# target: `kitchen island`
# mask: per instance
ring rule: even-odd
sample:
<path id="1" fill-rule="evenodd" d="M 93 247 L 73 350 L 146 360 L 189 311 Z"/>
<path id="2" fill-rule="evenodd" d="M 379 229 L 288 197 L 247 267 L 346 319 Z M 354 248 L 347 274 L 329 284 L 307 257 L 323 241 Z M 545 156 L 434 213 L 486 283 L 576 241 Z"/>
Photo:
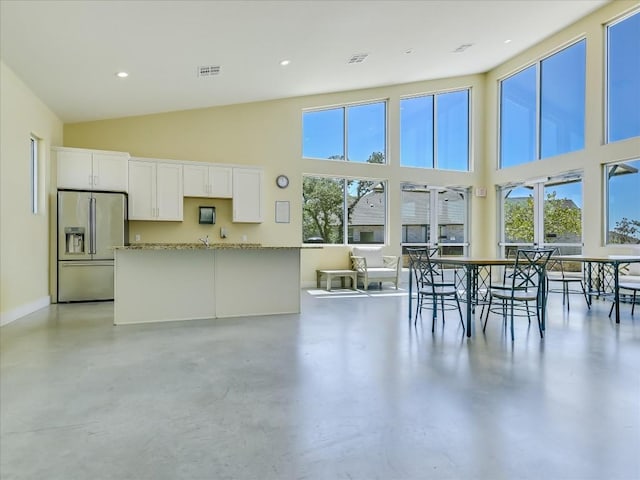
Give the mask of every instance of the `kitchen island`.
<path id="1" fill-rule="evenodd" d="M 115 248 L 115 261 L 114 325 L 138 323 L 295 313 L 300 313 L 300 247 L 272 247 L 255 244 L 216 244 L 210 245 L 190 244 L 136 244 Z"/>

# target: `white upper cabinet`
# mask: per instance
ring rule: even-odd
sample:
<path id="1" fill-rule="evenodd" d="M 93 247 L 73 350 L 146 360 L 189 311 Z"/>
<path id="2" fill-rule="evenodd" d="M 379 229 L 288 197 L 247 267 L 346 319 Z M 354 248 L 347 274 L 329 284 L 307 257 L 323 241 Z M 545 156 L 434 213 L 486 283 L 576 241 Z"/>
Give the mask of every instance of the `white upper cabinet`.
<path id="1" fill-rule="evenodd" d="M 128 166 L 129 154 L 122 152 L 112 152 L 65 148 L 54 148 L 57 155 L 57 187 L 62 189 L 94 190 L 128 192 Z"/>
<path id="2" fill-rule="evenodd" d="M 263 169 L 234 167 L 233 170 L 233 222 L 246 223 L 261 223 L 263 220 L 263 204 L 262 200 L 263 190 Z"/>
<path id="3" fill-rule="evenodd" d="M 129 220 L 178 221 L 183 221 L 183 164 L 150 160 L 139 160 L 131 159 L 129 163 L 129 177 L 130 185 L 128 198 L 129 202 Z"/>
<path id="4" fill-rule="evenodd" d="M 200 165 L 189 163 L 185 163 L 183 168 L 184 182 L 184 197 L 232 198 L 232 167 L 220 166 L 213 166 L 209 164 Z"/>

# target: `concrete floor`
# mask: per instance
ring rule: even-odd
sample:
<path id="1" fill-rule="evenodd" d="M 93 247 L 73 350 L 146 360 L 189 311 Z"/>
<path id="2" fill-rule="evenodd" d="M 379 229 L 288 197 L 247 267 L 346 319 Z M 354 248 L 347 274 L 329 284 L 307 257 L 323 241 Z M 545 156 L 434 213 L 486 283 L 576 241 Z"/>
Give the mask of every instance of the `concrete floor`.
<path id="1" fill-rule="evenodd" d="M 622 305 L 622 323 L 618 326 L 607 318 L 610 302 L 598 301 L 590 313 L 576 298 L 570 316 L 562 311 L 559 294 L 552 296 L 546 340 L 540 341 L 536 326 L 519 322 L 513 345 L 497 317 L 491 319 L 484 336 L 476 319 L 473 339 L 467 340 L 453 312 L 447 312 L 447 323 L 432 335 L 428 318 L 416 328 L 407 322 L 407 296 L 314 296 L 302 291 L 302 315 L 291 315 L 113 327 L 113 303 L 53 305 L 0 329 L 0 476 L 4 479 L 540 479 L 639 479 L 640 471 L 640 315 L 631 318 L 629 305 Z"/>

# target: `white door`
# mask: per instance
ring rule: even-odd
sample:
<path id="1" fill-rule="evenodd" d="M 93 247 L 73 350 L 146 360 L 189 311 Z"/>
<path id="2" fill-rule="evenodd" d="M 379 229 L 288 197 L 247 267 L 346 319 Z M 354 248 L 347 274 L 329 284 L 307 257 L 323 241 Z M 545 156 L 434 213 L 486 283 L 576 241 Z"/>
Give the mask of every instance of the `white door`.
<path id="1" fill-rule="evenodd" d="M 157 187 L 156 193 L 157 201 L 157 220 L 164 220 L 183 221 L 183 188 L 182 165 L 169 163 L 159 163 L 156 164 L 157 169 L 156 173 Z"/>
<path id="2" fill-rule="evenodd" d="M 92 163 L 92 156 L 90 152 L 82 151 L 57 151 L 57 187 L 63 189 L 80 189 L 84 190 L 91 189 L 93 184 Z"/>
<path id="3" fill-rule="evenodd" d="M 205 165 L 183 165 L 183 176 L 184 196 L 191 197 L 209 197 L 208 186 L 208 167 Z"/>
<path id="4" fill-rule="evenodd" d="M 233 169 L 230 167 L 221 167 L 215 166 L 209 168 L 209 174 L 210 196 L 216 198 L 232 198 L 233 184 L 232 180 L 233 174 Z"/>
<path id="5" fill-rule="evenodd" d="M 129 220 L 154 220 L 156 211 L 156 172 L 155 163 L 151 162 L 143 162 L 131 160 L 129 163 L 129 193 L 128 197 L 129 215 Z"/>
<path id="6" fill-rule="evenodd" d="M 97 153 L 93 153 L 93 188 L 97 190 L 109 191 L 128 192 L 128 156 L 124 155 L 116 155 Z"/>
<path id="7" fill-rule="evenodd" d="M 262 170 L 258 169 L 242 168 L 233 168 L 233 222 L 256 223 L 262 222 Z"/>

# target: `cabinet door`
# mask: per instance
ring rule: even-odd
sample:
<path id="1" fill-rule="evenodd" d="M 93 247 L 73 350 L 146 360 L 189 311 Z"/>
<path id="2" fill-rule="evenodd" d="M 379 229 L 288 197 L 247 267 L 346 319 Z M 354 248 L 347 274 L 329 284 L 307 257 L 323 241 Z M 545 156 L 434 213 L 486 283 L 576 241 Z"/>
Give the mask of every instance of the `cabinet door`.
<path id="1" fill-rule="evenodd" d="M 92 153 L 84 151 L 57 151 L 57 188 L 80 189 L 84 190 L 91 189 L 93 181 L 92 164 Z"/>
<path id="2" fill-rule="evenodd" d="M 232 181 L 233 175 L 233 169 L 230 167 L 218 167 L 214 166 L 209 168 L 209 174 L 210 196 L 216 198 L 232 198 L 233 185 Z"/>
<path id="3" fill-rule="evenodd" d="M 197 165 L 185 164 L 183 167 L 183 174 L 184 178 L 183 182 L 184 188 L 184 196 L 189 197 L 208 197 L 209 195 L 208 189 L 209 183 L 208 179 L 209 175 L 209 168 L 205 165 Z"/>
<path id="4" fill-rule="evenodd" d="M 254 223 L 262 223 L 262 170 L 258 169 L 244 168 L 233 168 L 233 222 Z"/>
<path id="5" fill-rule="evenodd" d="M 156 220 L 162 220 L 183 221 L 183 179 L 182 174 L 183 170 L 183 166 L 179 164 L 159 163 L 156 164 L 157 172 L 156 170 L 157 188 L 156 192 L 157 202 L 157 215 Z"/>
<path id="6" fill-rule="evenodd" d="M 93 153 L 93 190 L 128 192 L 128 156 L 124 155 L 116 155 L 97 153 Z"/>
<path id="7" fill-rule="evenodd" d="M 129 192 L 128 196 L 129 216 L 129 220 L 154 220 L 156 211 L 156 167 L 154 162 L 143 162 L 131 160 L 129 163 Z"/>

